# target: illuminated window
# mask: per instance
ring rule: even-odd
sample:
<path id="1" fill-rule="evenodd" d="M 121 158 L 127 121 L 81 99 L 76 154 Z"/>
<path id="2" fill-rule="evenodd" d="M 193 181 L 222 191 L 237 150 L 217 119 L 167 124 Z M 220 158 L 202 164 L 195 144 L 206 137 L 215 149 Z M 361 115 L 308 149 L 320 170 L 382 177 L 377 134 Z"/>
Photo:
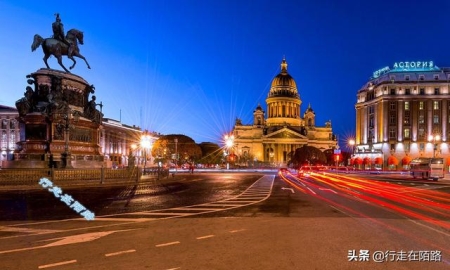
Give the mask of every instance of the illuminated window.
<path id="1" fill-rule="evenodd" d="M 419 103 L 419 110 L 423 110 L 424 108 L 424 103 L 425 102 L 421 101 Z"/>
<path id="2" fill-rule="evenodd" d="M 424 143 L 420 143 L 419 146 L 420 151 L 424 151 Z"/>
<path id="3" fill-rule="evenodd" d="M 405 101 L 404 105 L 404 109 L 407 110 L 411 109 L 410 108 L 410 103 L 407 101 Z"/>
<path id="4" fill-rule="evenodd" d="M 425 137 L 425 131 L 423 127 L 422 127 L 418 129 L 418 135 L 419 139 L 424 139 Z"/>
<path id="5" fill-rule="evenodd" d="M 439 115 L 433 115 L 433 123 L 435 124 L 439 124 Z"/>
<path id="6" fill-rule="evenodd" d="M 404 119 L 404 123 L 405 125 L 409 125 L 410 123 L 410 111 L 408 110 L 409 111 L 405 111 Z"/>
<path id="7" fill-rule="evenodd" d="M 439 110 L 439 101 L 433 101 L 433 110 Z"/>
<path id="8" fill-rule="evenodd" d="M 418 119 L 419 124 L 424 124 L 424 115 L 422 114 L 419 115 L 419 121 Z"/>
<path id="9" fill-rule="evenodd" d="M 404 137 L 405 139 L 409 139 L 410 137 L 410 129 L 409 128 L 405 128 L 404 131 Z"/>

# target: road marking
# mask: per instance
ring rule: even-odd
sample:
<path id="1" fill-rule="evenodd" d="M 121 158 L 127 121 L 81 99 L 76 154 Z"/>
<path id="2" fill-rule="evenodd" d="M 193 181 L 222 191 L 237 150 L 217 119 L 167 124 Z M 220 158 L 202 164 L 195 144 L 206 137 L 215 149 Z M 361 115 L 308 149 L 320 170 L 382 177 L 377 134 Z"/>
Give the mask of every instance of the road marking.
<path id="1" fill-rule="evenodd" d="M 57 239 L 62 239 L 60 240 L 46 245 L 33 247 L 24 248 L 0 251 L 0 254 L 12 253 L 15 252 L 31 250 L 51 247 L 56 246 L 71 244 L 86 242 L 95 240 L 104 236 L 106 236 L 115 232 L 119 232 L 135 230 L 137 229 L 129 229 L 127 230 L 121 230 L 102 232 L 89 233 L 77 235 L 75 235 L 59 238 L 54 238 Z"/>
<path id="2" fill-rule="evenodd" d="M 294 192 L 293 188 L 287 188 L 283 187 L 280 189 L 285 190 L 290 190 L 293 194 Z"/>
<path id="3" fill-rule="evenodd" d="M 39 229 L 26 228 L 16 227 L 0 226 L 0 231 L 5 232 L 13 232 L 28 233 L 41 234 L 54 233 L 61 232 L 61 230 L 57 230 Z"/>
<path id="4" fill-rule="evenodd" d="M 105 254 L 106 257 L 119 255 L 122 254 L 135 252 L 137 250 L 132 249 L 130 250 L 121 251 L 112 253 Z"/>
<path id="5" fill-rule="evenodd" d="M 174 242 L 165 243 L 161 244 L 155 245 L 155 247 L 161 247 L 173 245 L 177 244 L 181 244 L 180 243 L 179 241 L 176 241 Z"/>
<path id="6" fill-rule="evenodd" d="M 89 233 L 64 237 L 64 239 L 46 245 L 43 247 L 48 247 L 64 245 L 78 243 L 87 242 L 95 240 L 113 233 L 116 231 L 108 231 L 106 232 L 101 232 Z"/>
<path id="7" fill-rule="evenodd" d="M 48 268 L 51 267 L 63 265 L 68 264 L 75 263 L 78 261 L 76 260 L 71 260 L 69 261 L 65 261 L 57 263 L 50 264 L 38 266 L 38 269 Z"/>
<path id="8" fill-rule="evenodd" d="M 205 236 L 198 237 L 195 239 L 199 240 L 209 238 L 214 237 L 214 235 L 207 235 Z"/>
<path id="9" fill-rule="evenodd" d="M 330 191 L 336 194 L 337 194 L 337 192 L 331 189 L 327 188 L 319 188 L 319 190 L 328 191 Z"/>
<path id="10" fill-rule="evenodd" d="M 238 230 L 232 230 L 228 232 L 233 233 L 244 231 L 247 229 L 236 229 Z"/>

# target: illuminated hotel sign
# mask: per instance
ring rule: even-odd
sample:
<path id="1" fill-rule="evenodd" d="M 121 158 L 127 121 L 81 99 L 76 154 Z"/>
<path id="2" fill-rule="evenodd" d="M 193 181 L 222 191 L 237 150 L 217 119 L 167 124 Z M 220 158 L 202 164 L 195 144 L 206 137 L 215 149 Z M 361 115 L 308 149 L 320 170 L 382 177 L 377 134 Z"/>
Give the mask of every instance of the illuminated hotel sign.
<path id="1" fill-rule="evenodd" d="M 412 61 L 410 62 L 407 61 L 403 62 L 395 62 L 392 69 L 388 66 L 382 68 L 377 70 L 378 71 L 373 72 L 373 78 L 376 78 L 388 72 L 393 71 L 391 72 L 412 71 L 429 71 L 436 70 L 439 68 L 438 67 L 434 65 L 433 61 Z"/>
<path id="2" fill-rule="evenodd" d="M 427 70 L 432 69 L 430 70 L 434 69 L 434 65 L 433 61 L 426 61 L 420 62 L 422 61 L 418 61 L 416 62 L 398 62 L 394 63 L 393 68 L 396 69 L 401 69 L 405 70 L 414 69 L 414 70 L 419 69 Z"/>

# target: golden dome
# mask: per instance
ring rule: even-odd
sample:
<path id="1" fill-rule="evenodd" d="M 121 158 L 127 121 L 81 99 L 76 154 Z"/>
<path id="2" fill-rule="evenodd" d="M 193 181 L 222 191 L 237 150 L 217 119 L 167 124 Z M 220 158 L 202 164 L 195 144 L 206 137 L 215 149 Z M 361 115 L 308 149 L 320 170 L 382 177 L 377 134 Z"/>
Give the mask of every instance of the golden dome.
<path id="1" fill-rule="evenodd" d="M 270 91 L 268 96 L 271 97 L 292 97 L 299 98 L 299 93 L 298 95 L 297 87 L 295 81 L 292 77 L 292 76 L 288 74 L 287 69 L 287 63 L 285 59 L 283 58 L 281 65 L 281 72 L 274 78 L 272 82 Z"/>

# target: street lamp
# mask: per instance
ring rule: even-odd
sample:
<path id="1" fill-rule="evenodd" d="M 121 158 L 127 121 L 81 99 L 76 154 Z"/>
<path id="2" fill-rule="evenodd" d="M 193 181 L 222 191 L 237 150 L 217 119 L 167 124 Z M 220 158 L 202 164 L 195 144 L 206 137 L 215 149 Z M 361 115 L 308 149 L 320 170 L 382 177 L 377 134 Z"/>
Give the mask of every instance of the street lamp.
<path id="1" fill-rule="evenodd" d="M 78 122 L 80 115 L 78 111 L 72 111 L 67 101 L 65 104 L 65 113 L 63 118 L 64 120 L 64 133 L 65 144 L 63 156 L 65 161 L 64 168 L 68 169 L 72 169 L 73 167 L 71 163 L 71 154 L 69 148 L 69 140 L 71 123 L 70 122 L 71 116 L 75 120 L 73 121 Z"/>
<path id="2" fill-rule="evenodd" d="M 230 153 L 230 149 L 233 147 L 234 143 L 234 139 L 235 139 L 234 135 L 227 135 L 229 134 L 225 135 L 224 140 L 225 138 L 225 146 L 227 150 L 227 157 Z M 229 169 L 229 165 L 228 156 L 227 159 L 227 169 Z"/>
<path id="3" fill-rule="evenodd" d="M 142 134 L 140 143 L 141 147 L 144 151 L 144 164 L 143 173 L 145 174 L 146 165 L 147 159 L 147 152 L 151 147 L 151 138 L 147 131 L 144 131 L 143 136 Z"/>
<path id="4" fill-rule="evenodd" d="M 437 144 L 438 146 L 437 142 L 440 141 L 440 135 L 431 135 L 428 137 L 428 141 L 433 142 L 433 158 L 436 157 L 436 156 Z"/>
<path id="5" fill-rule="evenodd" d="M 355 153 L 355 141 L 354 139 L 350 139 L 348 142 L 349 146 L 350 145 L 352 152 L 353 156 Z"/>
<path id="6" fill-rule="evenodd" d="M 178 156 L 177 147 L 178 139 L 176 138 L 174 139 L 175 145 L 175 171 L 177 171 L 177 164 Z"/>

